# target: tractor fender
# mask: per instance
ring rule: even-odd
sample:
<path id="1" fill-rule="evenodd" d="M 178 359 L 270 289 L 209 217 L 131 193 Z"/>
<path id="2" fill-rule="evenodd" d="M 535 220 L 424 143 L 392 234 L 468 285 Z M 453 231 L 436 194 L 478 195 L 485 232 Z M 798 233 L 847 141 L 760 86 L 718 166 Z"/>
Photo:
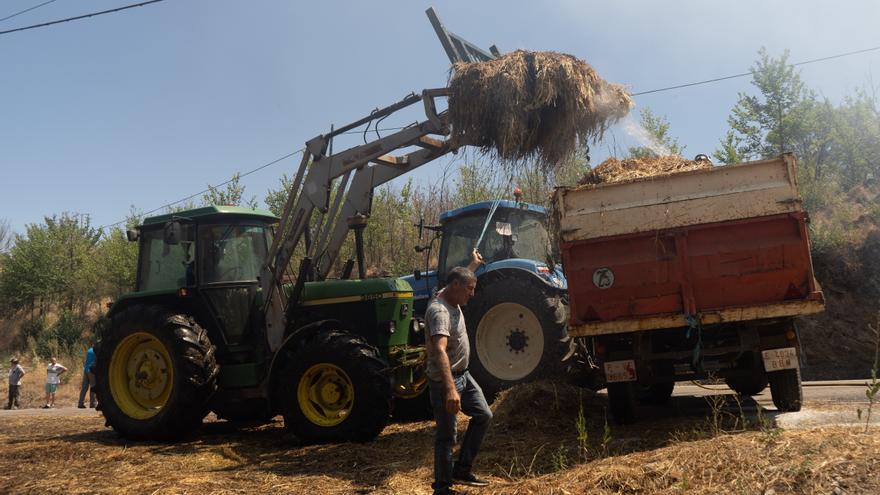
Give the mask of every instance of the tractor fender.
<path id="1" fill-rule="evenodd" d="M 503 280 L 517 280 L 527 284 L 532 285 L 542 291 L 545 295 L 549 295 L 545 302 L 554 312 L 556 323 L 561 324 L 565 323 L 568 318 L 568 314 L 567 291 L 548 283 L 543 277 L 529 270 L 518 268 L 498 268 L 479 274 L 476 292 L 478 295 L 481 291 L 481 286 L 488 286 Z"/>
<path id="2" fill-rule="evenodd" d="M 269 396 L 272 397 L 276 388 L 276 373 L 283 365 L 287 357 L 295 353 L 299 345 L 308 340 L 311 336 L 323 331 L 331 329 L 340 329 L 342 325 L 340 321 L 336 320 L 320 320 L 306 325 L 296 329 L 287 336 L 272 357 L 269 368 Z"/>
<path id="3" fill-rule="evenodd" d="M 504 279 L 516 279 L 531 284 L 537 284 L 541 287 L 554 293 L 564 293 L 565 290 L 552 284 L 535 272 L 523 268 L 513 267 L 502 267 L 500 268 L 491 268 L 484 272 L 477 274 L 478 282 L 477 291 L 479 291 L 481 284 L 487 284 Z"/>

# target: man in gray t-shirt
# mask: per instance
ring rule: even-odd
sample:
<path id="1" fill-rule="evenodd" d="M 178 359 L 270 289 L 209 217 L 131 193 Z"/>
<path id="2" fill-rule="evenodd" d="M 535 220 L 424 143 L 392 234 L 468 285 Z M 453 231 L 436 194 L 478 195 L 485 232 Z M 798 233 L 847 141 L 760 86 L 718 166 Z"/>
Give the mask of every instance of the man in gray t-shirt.
<path id="1" fill-rule="evenodd" d="M 457 267 L 449 271 L 446 287 L 438 293 L 429 305 L 425 316 L 428 335 L 426 372 L 429 379 L 430 398 L 436 423 L 433 490 L 435 494 L 451 494 L 458 493 L 451 488 L 453 483 L 465 484 L 473 486 L 487 486 L 487 482 L 476 477 L 472 471 L 473 462 L 491 422 L 492 415 L 481 389 L 467 371 L 470 349 L 464 316 L 460 308 L 473 296 L 477 280 L 473 272 L 469 268 Z M 456 442 L 456 415 L 460 411 L 471 417 L 460 451 L 458 459 L 453 466 L 452 457 L 453 449 Z M 479 260 L 479 254 L 474 249 L 474 261 Z"/>

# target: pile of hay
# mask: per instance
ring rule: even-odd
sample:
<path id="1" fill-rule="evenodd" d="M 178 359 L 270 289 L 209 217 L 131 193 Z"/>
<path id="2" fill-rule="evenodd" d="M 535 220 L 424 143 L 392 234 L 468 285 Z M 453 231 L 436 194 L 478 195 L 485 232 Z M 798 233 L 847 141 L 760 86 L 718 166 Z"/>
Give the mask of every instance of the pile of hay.
<path id="1" fill-rule="evenodd" d="M 608 127 L 628 114 L 634 104 L 623 86 L 606 82 L 585 62 L 567 54 L 518 50 L 487 62 L 455 64 L 449 83 L 449 120 L 451 124 L 453 142 L 478 146 L 501 162 L 515 163 L 538 158 L 546 167 L 551 167 L 572 155 L 579 147 L 600 138 Z"/>
<path id="2" fill-rule="evenodd" d="M 534 382 L 519 384 L 500 393 L 494 405 L 494 428 L 503 431 L 516 431 L 520 432 L 563 429 L 570 430 L 574 428 L 579 410 L 583 410 L 586 415 L 601 415 L 601 411 L 596 404 L 594 392 L 582 389 L 566 383 L 558 383 L 546 380 L 541 380 Z"/>
<path id="3" fill-rule="evenodd" d="M 588 173 L 579 181 L 578 185 L 620 182 L 647 177 L 653 177 L 713 167 L 712 163 L 708 160 L 692 161 L 676 155 L 645 158 L 633 158 L 621 160 L 614 158 L 609 158 Z"/>

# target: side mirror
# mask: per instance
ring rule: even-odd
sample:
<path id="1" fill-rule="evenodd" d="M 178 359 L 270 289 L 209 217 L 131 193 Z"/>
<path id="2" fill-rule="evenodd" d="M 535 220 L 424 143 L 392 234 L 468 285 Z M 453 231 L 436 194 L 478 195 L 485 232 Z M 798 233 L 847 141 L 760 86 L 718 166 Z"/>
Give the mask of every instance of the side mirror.
<path id="1" fill-rule="evenodd" d="M 126 231 L 126 236 L 128 241 L 130 242 L 134 242 L 138 240 L 139 238 L 139 230 L 135 229 L 130 229 Z"/>
<path id="2" fill-rule="evenodd" d="M 181 236 L 181 226 L 180 222 L 176 221 L 172 221 L 165 224 L 164 229 L 164 240 L 165 244 L 174 245 L 179 244 Z"/>
<path id="3" fill-rule="evenodd" d="M 415 269 L 413 273 L 415 281 L 416 280 L 421 280 L 422 276 L 421 277 L 421 272 L 419 269 Z"/>

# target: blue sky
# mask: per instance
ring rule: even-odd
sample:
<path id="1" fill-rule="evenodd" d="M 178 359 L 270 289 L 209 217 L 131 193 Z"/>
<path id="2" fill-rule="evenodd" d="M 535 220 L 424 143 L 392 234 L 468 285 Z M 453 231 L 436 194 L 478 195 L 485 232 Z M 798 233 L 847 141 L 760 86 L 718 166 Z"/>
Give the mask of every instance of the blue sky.
<path id="1" fill-rule="evenodd" d="M 188 195 L 301 148 L 306 139 L 368 114 L 373 108 L 393 103 L 411 91 L 444 85 L 449 64 L 423 12 L 433 4 L 448 28 L 485 48 L 494 43 L 504 52 L 519 48 L 567 52 L 589 61 L 607 80 L 626 84 L 635 92 L 747 71 L 762 45 L 774 56 L 789 48 L 794 62 L 880 45 L 880 3 L 868 1 L 666 1 L 395 1 L 167 0 L 157 4 L 90 19 L 0 36 L 0 219 L 6 219 L 17 232 L 49 215 L 67 211 L 89 214 L 95 226 L 123 220 L 132 205 L 143 212 Z M 701 86 L 637 97 L 635 102 L 669 118 L 672 134 L 687 146 L 686 155 L 712 152 L 727 129 L 726 119 L 739 91 L 751 91 L 748 77 Z M 802 67 L 802 76 L 810 87 L 835 102 L 873 77 L 880 85 L 880 51 Z M 124 5 L 135 0 L 61 0 L 1 23 L 2 30 Z M 261 200 L 284 172 L 293 173 L 299 159 L 291 158 L 242 179 L 248 193 Z M 637 144 L 618 127 L 593 149 L 594 164 L 612 149 Z M 36 4 L 40 0 L 0 0 L 0 18 Z M 416 182 L 436 180 L 444 164 L 431 164 L 414 174 Z M 382 125 L 406 124 L 418 117 L 407 115 Z"/>

